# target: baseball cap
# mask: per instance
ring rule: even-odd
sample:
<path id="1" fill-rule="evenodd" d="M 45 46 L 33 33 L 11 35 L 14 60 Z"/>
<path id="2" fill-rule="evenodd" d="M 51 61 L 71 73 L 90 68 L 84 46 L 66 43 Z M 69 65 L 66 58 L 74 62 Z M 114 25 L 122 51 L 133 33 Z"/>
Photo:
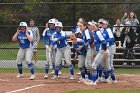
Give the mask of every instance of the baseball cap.
<path id="1" fill-rule="evenodd" d="M 56 21 L 55 26 L 62 27 L 63 27 L 62 22 L 57 22 Z"/>
<path id="2" fill-rule="evenodd" d="M 20 22 L 19 26 L 23 26 L 27 27 L 27 23 L 25 22 Z"/>

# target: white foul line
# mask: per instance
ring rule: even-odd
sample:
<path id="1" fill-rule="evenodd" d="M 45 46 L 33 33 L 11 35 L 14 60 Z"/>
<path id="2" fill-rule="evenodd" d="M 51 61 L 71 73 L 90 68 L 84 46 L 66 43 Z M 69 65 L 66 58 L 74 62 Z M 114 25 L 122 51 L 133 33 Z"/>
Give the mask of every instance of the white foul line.
<path id="1" fill-rule="evenodd" d="M 9 82 L 9 80 L 0 79 L 0 81 L 4 81 Z"/>
<path id="2" fill-rule="evenodd" d="M 42 86 L 46 84 L 39 84 L 41 85 L 37 85 L 28 87 L 21 89 L 16 90 L 8 92 L 4 92 L 7 93 L 13 93 L 21 91 L 30 89 L 36 87 Z"/>

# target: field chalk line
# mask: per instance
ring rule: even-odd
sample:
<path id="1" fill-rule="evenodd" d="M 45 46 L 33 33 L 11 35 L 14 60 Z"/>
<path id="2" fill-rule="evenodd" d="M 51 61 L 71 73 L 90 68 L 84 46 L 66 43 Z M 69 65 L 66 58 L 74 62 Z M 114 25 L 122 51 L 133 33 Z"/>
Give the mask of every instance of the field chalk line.
<path id="1" fill-rule="evenodd" d="M 7 93 L 15 93 L 21 91 L 27 90 L 33 88 L 43 86 L 47 84 L 38 84 L 40 85 L 36 85 L 24 88 L 12 91 L 8 92 L 4 92 Z"/>
<path id="2" fill-rule="evenodd" d="M 4 81 L 9 82 L 9 80 L 1 79 L 0 80 L 0 81 Z"/>

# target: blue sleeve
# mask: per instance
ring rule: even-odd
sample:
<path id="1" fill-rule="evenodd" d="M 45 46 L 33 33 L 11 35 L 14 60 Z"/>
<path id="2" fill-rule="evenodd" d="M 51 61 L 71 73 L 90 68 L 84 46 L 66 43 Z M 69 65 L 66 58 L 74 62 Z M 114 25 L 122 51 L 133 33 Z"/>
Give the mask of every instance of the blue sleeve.
<path id="1" fill-rule="evenodd" d="M 54 46 L 55 44 L 56 46 L 56 42 L 52 41 L 51 40 L 50 45 Z"/>
<path id="2" fill-rule="evenodd" d="M 105 40 L 108 42 L 114 42 L 114 38 L 109 38 Z"/>
<path id="3" fill-rule="evenodd" d="M 66 39 L 68 37 L 64 36 L 59 36 L 58 38 L 60 41 Z"/>
<path id="4" fill-rule="evenodd" d="M 79 45 L 83 47 L 84 47 L 85 43 L 83 42 L 79 42 Z"/>
<path id="5" fill-rule="evenodd" d="M 107 44 L 106 40 L 102 40 L 101 43 L 103 44 Z"/>
<path id="6" fill-rule="evenodd" d="M 43 44 L 46 45 L 47 43 L 47 38 L 48 40 L 47 34 L 47 30 L 45 33 L 45 36 L 43 36 Z"/>

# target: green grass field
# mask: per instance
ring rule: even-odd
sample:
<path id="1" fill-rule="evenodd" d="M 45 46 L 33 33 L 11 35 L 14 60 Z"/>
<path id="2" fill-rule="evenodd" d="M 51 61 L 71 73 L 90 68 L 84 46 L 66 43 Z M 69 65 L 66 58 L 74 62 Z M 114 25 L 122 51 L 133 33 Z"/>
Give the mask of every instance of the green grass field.
<path id="1" fill-rule="evenodd" d="M 115 68 L 115 73 L 118 74 L 140 74 L 140 70 L 138 69 L 136 69 L 132 68 L 134 69 L 124 68 L 117 68 L 116 70 Z M 17 68 L 0 68 L 0 73 L 17 73 Z M 39 68 L 37 68 L 36 67 L 35 72 L 40 73 L 44 73 L 44 69 L 40 68 L 42 69 Z M 69 69 L 64 67 L 62 68 L 62 72 L 68 72 L 69 74 Z M 23 68 L 23 72 L 29 72 L 29 69 L 27 68 Z M 80 70 L 76 67 L 75 69 L 74 67 L 75 73 L 76 73 Z"/>
<path id="2" fill-rule="evenodd" d="M 16 49 L 0 49 L 0 53 L 1 57 L 0 55 L 0 60 L 15 60 L 17 55 L 19 46 L 17 42 L 8 42 L 10 43 L 5 43 L 0 45 L 0 48 L 18 48 Z M 45 60 L 46 59 L 45 54 L 46 56 L 45 51 L 45 49 L 43 50 L 38 50 L 38 60 Z M 45 48 L 43 44 L 42 42 L 39 42 L 38 47 L 41 48 Z"/>

